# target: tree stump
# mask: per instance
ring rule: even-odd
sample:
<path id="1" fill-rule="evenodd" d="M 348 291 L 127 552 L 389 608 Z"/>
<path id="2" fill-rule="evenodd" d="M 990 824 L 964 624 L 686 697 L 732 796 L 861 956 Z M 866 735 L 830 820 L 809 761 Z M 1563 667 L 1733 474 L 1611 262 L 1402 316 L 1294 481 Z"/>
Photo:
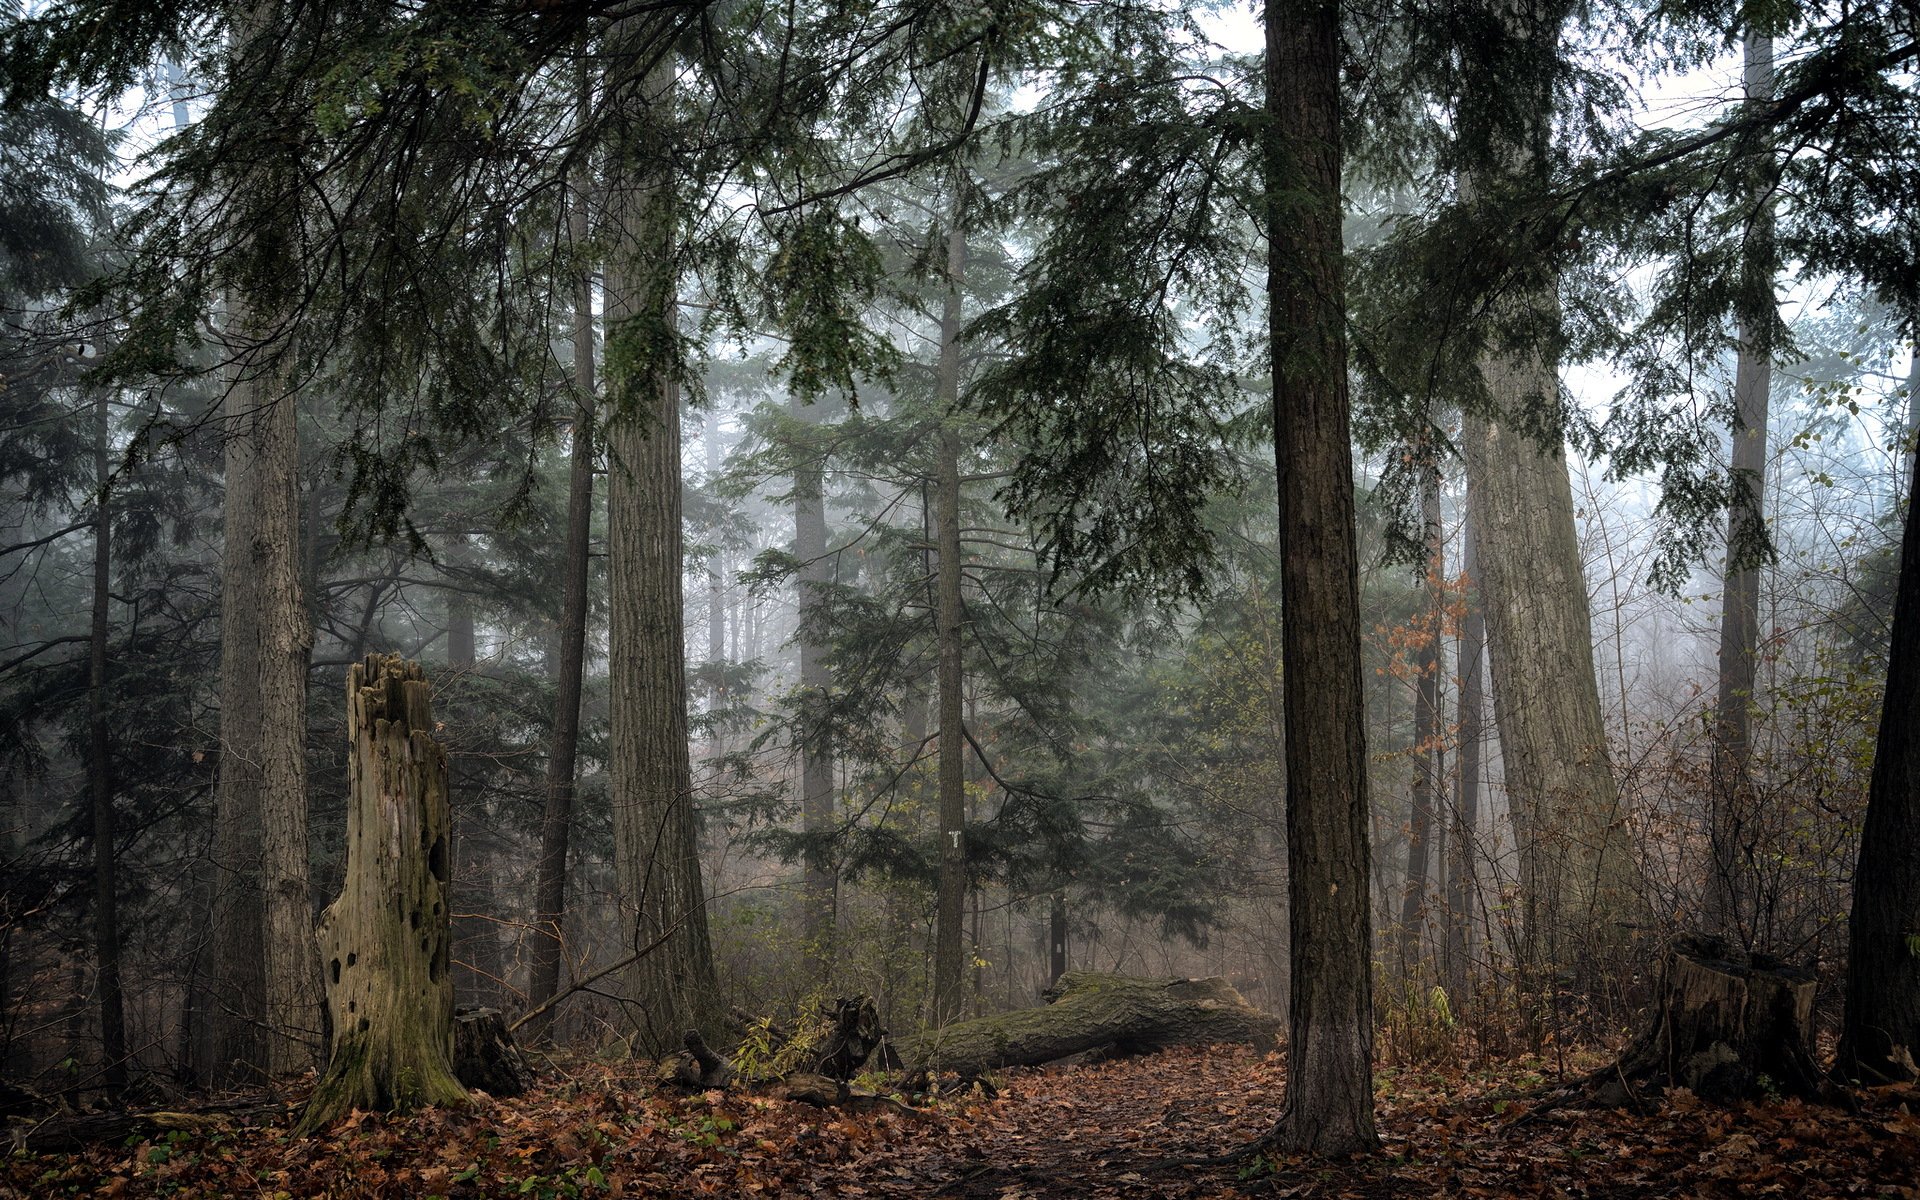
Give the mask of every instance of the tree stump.
<path id="1" fill-rule="evenodd" d="M 532 1073 L 509 1031 L 502 1014 L 494 1008 L 462 1008 L 455 1013 L 453 1063 L 455 1076 L 464 1087 L 482 1091 L 496 1097 L 509 1097 L 521 1095 L 531 1085 Z"/>
<path id="2" fill-rule="evenodd" d="M 1712 1102 L 1729 1103 L 1774 1091 L 1811 1098 L 1821 1094 L 1821 1077 L 1811 1053 L 1814 974 L 1765 956 L 1741 953 L 1718 938 L 1692 937 L 1678 940 L 1668 952 L 1649 1029 L 1621 1056 L 1614 1069 L 1594 1082 L 1594 1099 L 1618 1107 L 1669 1087 L 1683 1087 Z"/>
<path id="3" fill-rule="evenodd" d="M 327 1006 L 332 1030 L 329 1062 L 295 1133 L 312 1133 L 356 1109 L 403 1112 L 422 1105 L 462 1105 L 470 1098 L 453 1073 L 453 986 L 449 967 L 450 929 L 449 810 L 447 753 L 434 738 L 429 686 L 419 665 L 394 656 L 371 656 L 350 668 L 348 684 L 349 792 L 346 869 L 342 893 L 321 915 L 320 932 Z"/>
<path id="4" fill-rule="evenodd" d="M 811 1072 L 843 1083 L 851 1080 L 886 1036 L 887 1031 L 881 1027 L 876 1003 L 869 997 L 863 995 L 836 1000 L 833 1026 L 815 1058 Z"/>

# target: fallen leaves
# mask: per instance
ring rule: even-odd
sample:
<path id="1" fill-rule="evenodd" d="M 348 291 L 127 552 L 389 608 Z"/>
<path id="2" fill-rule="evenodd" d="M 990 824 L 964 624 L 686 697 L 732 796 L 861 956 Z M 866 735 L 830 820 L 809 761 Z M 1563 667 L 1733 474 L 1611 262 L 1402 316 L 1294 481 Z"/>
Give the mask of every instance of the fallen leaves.
<path id="1" fill-rule="evenodd" d="M 1601 1109 L 1558 1109 L 1516 1124 L 1529 1105 L 1515 1091 L 1539 1082 L 1542 1063 L 1517 1063 L 1479 1072 L 1381 1073 L 1381 1153 L 1342 1163 L 1266 1154 L 1210 1163 L 1269 1129 L 1280 1116 L 1285 1085 L 1282 1057 L 1223 1048 L 1179 1051 L 1096 1065 L 1009 1073 L 1002 1095 L 950 1097 L 922 1116 L 834 1112 L 758 1095 L 711 1091 L 691 1096 L 654 1093 L 644 1069 L 592 1066 L 513 1101 L 486 1101 L 466 1112 L 427 1111 L 401 1120 L 358 1113 L 322 1137 L 295 1142 L 283 1125 L 187 1130 L 77 1154 L 12 1155 L 0 1170 L 0 1196 L 259 1195 L 269 1197 L 522 1197 L 726 1196 L 1022 1198 L 1377 1197 L 1786 1196 L 1796 1200 L 1849 1196 L 1920 1200 L 1920 1124 L 1911 1090 L 1868 1092 L 1858 1115 L 1792 1101 L 1722 1111 L 1680 1093 L 1652 1117 Z"/>

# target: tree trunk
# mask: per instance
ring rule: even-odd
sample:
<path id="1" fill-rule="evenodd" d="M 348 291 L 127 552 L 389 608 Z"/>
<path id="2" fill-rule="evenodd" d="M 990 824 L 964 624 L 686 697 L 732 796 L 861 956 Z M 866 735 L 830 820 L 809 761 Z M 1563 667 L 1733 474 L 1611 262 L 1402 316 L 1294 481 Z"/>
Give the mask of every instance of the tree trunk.
<path id="1" fill-rule="evenodd" d="M 1819 1074 L 1811 1053 L 1813 1042 L 1812 1016 L 1816 985 L 1813 973 L 1735 950 L 1719 938 L 1686 939 L 1669 952 L 1648 1031 L 1622 1055 L 1614 1069 L 1596 1078 L 1595 1099 L 1614 1106 L 1636 1102 L 1643 1096 L 1659 1097 L 1663 1088 L 1684 1087 L 1718 1104 L 1759 1097 L 1771 1088 L 1812 1099 L 1820 1092 Z"/>
<path id="2" fill-rule="evenodd" d="M 1068 968 L 1068 918 L 1066 898 L 1064 891 L 1055 891 L 1051 897 L 1049 920 L 1049 939 L 1050 949 L 1049 972 L 1049 985 L 1057 985 Z"/>
<path id="3" fill-rule="evenodd" d="M 1910 451 L 1907 505 L 1888 659 L 1888 672 L 1866 814 L 1853 883 L 1845 1015 L 1836 1068 L 1843 1077 L 1873 1083 L 1920 1079 L 1920 898 L 1920 799 L 1920 734 L 1915 714 L 1920 712 L 1920 455 Z"/>
<path id="4" fill-rule="evenodd" d="M 221 654 L 222 754 L 216 801 L 216 861 L 224 879 L 214 921 L 221 1008 L 215 1083 L 304 1070 L 312 1062 L 321 1030 L 318 972 L 309 884 L 305 779 L 305 686 L 312 634 L 300 588 L 297 411 L 278 370 L 247 358 L 227 397 Z"/>
<path id="5" fill-rule="evenodd" d="M 1440 694 L 1440 644 L 1443 603 L 1444 542 L 1439 492 L 1439 475 L 1429 456 L 1427 475 L 1421 490 L 1422 515 L 1427 551 L 1422 580 L 1428 602 L 1414 662 L 1417 679 L 1414 721 L 1414 771 L 1408 838 L 1407 875 L 1399 920 L 1401 970 L 1410 977 L 1417 973 L 1423 953 L 1430 871 L 1430 847 L 1435 831 L 1435 801 L 1444 768 L 1439 736 Z"/>
<path id="6" fill-rule="evenodd" d="M 938 770 L 937 814 L 940 843 L 933 963 L 932 1022 L 936 1027 L 957 1020 L 964 1008 L 963 933 L 967 888 L 967 848 L 965 842 L 965 799 L 962 641 L 964 617 L 960 549 L 960 440 L 957 428 L 960 362 L 961 291 L 965 257 L 961 179 L 956 172 L 951 225 L 946 246 L 946 289 L 942 312 L 936 405 L 941 426 L 937 447 L 936 505 L 937 510 Z"/>
<path id="7" fill-rule="evenodd" d="M 494 1097 L 520 1096 L 532 1084 L 533 1074 L 514 1041 L 502 1014 L 496 1009 L 480 1007 L 459 1009 L 454 1014 L 451 1063 L 455 1078 L 462 1087 L 485 1092 Z"/>
<path id="8" fill-rule="evenodd" d="M 576 783 L 576 769 L 589 594 L 589 573 L 594 492 L 595 422 L 594 340 L 591 268 L 583 264 L 575 280 L 573 328 L 573 415 L 565 541 L 561 566 L 563 592 L 558 634 L 555 699 L 536 885 L 536 930 L 532 946 L 528 1003 L 531 1012 L 557 995 L 563 951 L 568 852 Z M 575 247 L 584 246 L 590 237 L 588 207 L 590 167 L 583 161 L 569 197 L 569 236 Z M 544 1039 L 552 1026 L 550 1010 L 529 1023 L 527 1037 L 533 1043 Z M 579 89 L 583 121 L 593 96 L 583 65 Z"/>
<path id="9" fill-rule="evenodd" d="M 1290 927 L 1290 1097 L 1282 1142 L 1291 1151 L 1335 1155 L 1371 1150 L 1376 1145 L 1371 1068 L 1372 1041 L 1370 871 L 1357 570 L 1346 353 L 1342 247 L 1339 7 L 1328 0 L 1270 0 L 1266 13 L 1266 91 L 1270 122 L 1266 149 L 1268 272 L 1279 503 Z"/>
<path id="10" fill-rule="evenodd" d="M 1451 846 L 1453 857 L 1448 873 L 1447 937 L 1448 985 L 1458 1003 L 1471 988 L 1471 930 L 1478 896 L 1477 873 L 1479 798 L 1484 713 L 1483 676 L 1486 624 L 1478 599 L 1475 496 L 1469 491 L 1463 524 L 1463 576 L 1466 582 L 1459 654 L 1460 688 L 1457 702 L 1458 746 Z"/>
<path id="11" fill-rule="evenodd" d="M 350 749 L 346 865 L 341 894 L 322 914 L 326 993 L 333 1033 L 329 1063 L 294 1133 L 302 1136 L 325 1128 L 354 1109 L 401 1113 L 423 1105 L 464 1105 L 469 1097 L 452 1072 L 454 986 L 450 970 L 450 815 L 447 754 L 433 734 L 430 687 L 419 664 L 385 655 L 351 666 L 347 686 L 347 729 Z"/>
<path id="12" fill-rule="evenodd" d="M 636 1045 L 656 1057 L 679 1045 L 687 1028 L 717 1028 L 719 1005 L 702 880 L 689 753 L 684 628 L 679 336 L 676 327 L 675 196 L 662 159 L 644 152 L 651 125 L 670 105 L 674 67 L 664 59 L 643 78 L 608 84 L 608 93 L 632 107 L 626 115 L 628 144 L 615 147 L 608 191 L 608 258 L 605 293 L 610 421 L 609 503 L 611 780 L 616 869 L 622 904 L 633 909 L 631 950 L 649 950 L 631 970 L 627 992 L 638 1027 Z"/>
<path id="13" fill-rule="evenodd" d="M 810 438 L 797 446 L 793 480 L 796 557 L 800 564 L 798 586 L 800 607 L 798 637 L 801 713 L 800 735 L 803 832 L 810 838 L 802 895 L 804 948 L 817 982 L 824 985 L 832 976 L 835 958 L 836 875 L 822 843 L 835 824 L 834 764 L 829 695 L 831 679 L 825 642 L 825 588 L 830 581 L 823 473 L 818 445 Z M 813 408 L 795 396 L 790 401 L 791 416 L 804 427 L 814 424 Z"/>
<path id="14" fill-rule="evenodd" d="M 1610 764 L 1594 663 L 1588 596 L 1576 534 L 1569 476 L 1558 428 L 1546 447 L 1536 435 L 1540 414 L 1560 411 L 1555 334 L 1557 299 L 1551 282 L 1504 300 L 1501 315 L 1537 331 L 1530 343 L 1496 346 L 1480 363 L 1493 418 L 1469 412 L 1463 438 L 1470 488 L 1475 492 L 1478 544 L 1494 691 L 1508 795 L 1527 832 L 1520 846 L 1528 947 L 1535 966 L 1569 966 L 1601 958 L 1624 937 L 1623 925 L 1639 917 L 1638 877 Z M 1542 91 L 1525 111 L 1534 127 L 1493 138 L 1506 174 L 1529 180 L 1540 172 L 1551 99 Z M 1512 37 L 1542 61 L 1556 52 L 1564 8 L 1552 4 L 1539 12 L 1495 4 Z"/>
<path id="15" fill-rule="evenodd" d="M 1754 565 L 1739 565 L 1764 532 L 1764 499 L 1771 372 L 1771 326 L 1776 319 L 1773 301 L 1772 205 L 1764 202 L 1750 229 L 1742 266 L 1747 290 L 1767 293 L 1760 311 L 1740 313 L 1730 468 L 1734 486 L 1742 491 L 1729 508 L 1713 748 L 1710 835 L 1713 860 L 1708 897 L 1709 921 L 1714 930 L 1750 948 L 1756 944 L 1758 912 L 1749 821 L 1757 813 L 1749 768 L 1751 713 L 1755 693 L 1759 591 L 1759 572 Z M 1750 104 L 1766 103 L 1773 94 L 1772 37 L 1750 32 L 1745 40 L 1745 94 Z M 1754 180 L 1757 195 L 1768 184 Z"/>
<path id="16" fill-rule="evenodd" d="M 1178 1046 L 1232 1042 L 1270 1049 L 1276 1042 L 1282 1021 L 1251 1007 L 1224 979 L 1145 979 L 1075 970 L 1066 974 L 1047 994 L 1050 1002 L 1044 1006 L 957 1022 L 895 1043 L 900 1058 L 909 1065 L 971 1077 L 1006 1067 L 1036 1065 L 1092 1050 L 1112 1048 L 1127 1054 Z"/>
<path id="17" fill-rule="evenodd" d="M 110 420 L 108 394 L 104 389 L 95 398 L 95 474 L 96 496 L 89 680 L 89 740 L 88 775 L 91 804 L 94 875 L 93 917 L 97 982 L 104 1059 L 103 1078 L 108 1090 L 117 1096 L 127 1084 L 125 1017 L 121 975 L 116 862 L 116 833 L 107 686 L 112 528 L 110 457 Z"/>

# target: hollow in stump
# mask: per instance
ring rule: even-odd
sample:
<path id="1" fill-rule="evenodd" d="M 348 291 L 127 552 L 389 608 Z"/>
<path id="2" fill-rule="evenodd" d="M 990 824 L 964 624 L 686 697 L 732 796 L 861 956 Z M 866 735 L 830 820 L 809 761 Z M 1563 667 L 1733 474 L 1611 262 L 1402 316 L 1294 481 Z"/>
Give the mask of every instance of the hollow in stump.
<path id="1" fill-rule="evenodd" d="M 521 1095 L 531 1085 L 532 1072 L 512 1037 L 502 1013 L 491 1007 L 460 1008 L 455 1014 L 453 1063 L 456 1077 L 463 1086 L 503 1098 Z"/>
<path id="2" fill-rule="evenodd" d="M 296 1131 L 303 1134 L 324 1128 L 354 1109 L 395 1112 L 431 1105 L 462 1105 L 470 1099 L 453 1070 L 454 993 L 450 970 L 448 765 L 444 747 L 434 739 L 429 685 L 419 664 L 393 656 L 372 656 L 350 668 L 347 690 L 349 751 L 346 865 L 342 891 L 319 920 L 325 990 L 332 1031 L 329 1062 Z"/>
<path id="3" fill-rule="evenodd" d="M 1712 1102 L 1727 1103 L 1775 1092 L 1812 1098 L 1821 1094 L 1821 1077 L 1811 1053 L 1814 973 L 1763 955 L 1739 952 L 1721 939 L 1696 936 L 1677 940 L 1667 955 L 1648 1030 L 1622 1055 L 1614 1069 L 1594 1079 L 1594 1099 L 1613 1106 L 1630 1104 L 1670 1087 L 1683 1087 Z"/>

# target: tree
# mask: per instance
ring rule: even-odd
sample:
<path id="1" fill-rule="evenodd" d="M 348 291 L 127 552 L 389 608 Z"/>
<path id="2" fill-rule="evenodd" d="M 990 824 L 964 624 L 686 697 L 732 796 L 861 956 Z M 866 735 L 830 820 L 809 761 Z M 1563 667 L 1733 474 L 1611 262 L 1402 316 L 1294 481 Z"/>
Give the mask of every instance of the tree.
<path id="1" fill-rule="evenodd" d="M 1709 834 L 1713 855 L 1708 918 L 1715 930 L 1751 948 L 1758 914 L 1754 911 L 1751 862 L 1745 862 L 1754 794 L 1749 762 L 1757 661 L 1760 578 L 1752 548 L 1767 545 L 1763 510 L 1774 327 L 1779 323 L 1773 297 L 1771 179 L 1753 181 L 1752 213 L 1742 260 L 1744 303 L 1739 313 L 1729 472 L 1739 490 L 1728 511 L 1713 748 L 1713 774 Z M 1767 104 L 1773 95 L 1773 38 L 1750 28 L 1744 42 L 1744 91 L 1749 105 Z"/>
<path id="2" fill-rule="evenodd" d="M 616 868 L 623 904 L 634 907 L 631 950 L 640 954 L 627 989 L 639 1021 L 638 1043 L 657 1055 L 676 1049 L 688 1028 L 711 1029 L 718 1015 L 718 996 L 698 850 L 698 818 L 692 793 L 684 638 L 682 491 L 680 479 L 680 336 L 675 326 L 677 201 L 666 131 L 673 99 L 673 61 L 666 56 L 645 70 L 622 58 L 626 75 L 610 77 L 605 90 L 626 116 L 608 150 L 605 297 L 609 401 L 609 527 L 611 766 Z"/>
<path id="3" fill-rule="evenodd" d="M 799 683 L 802 714 L 799 732 L 801 762 L 802 830 L 820 845 L 834 828 L 836 803 L 835 766 L 831 736 L 828 649 L 819 626 L 826 618 L 826 589 L 831 577 L 821 449 L 805 443 L 797 449 L 793 478 L 794 555 L 799 565 Z M 805 954 L 814 962 L 820 983 L 832 979 L 836 954 L 836 877 L 823 851 L 808 855 L 802 890 L 802 934 Z M 817 422 L 808 418 L 814 407 L 797 395 L 791 399 L 790 412 L 796 422 L 809 427 Z"/>
<path id="4" fill-rule="evenodd" d="M 1376 1146 L 1371 1067 L 1373 1025 L 1370 964 L 1369 843 L 1343 280 L 1340 9 L 1328 0 L 1269 0 L 1266 16 L 1266 219 L 1276 465 L 1279 473 L 1291 974 L 1289 1107 L 1282 1137 L 1289 1150 L 1337 1156 Z"/>
<path id="5" fill-rule="evenodd" d="M 551 1013 L 540 1009 L 558 993 L 562 957 L 569 840 L 573 818 L 589 594 L 589 567 L 596 453 L 594 431 L 596 409 L 591 265 L 579 262 L 573 293 L 572 339 L 574 412 L 571 427 L 561 612 L 556 636 L 555 699 L 536 884 L 536 925 L 528 999 L 530 1011 L 541 1012 L 530 1024 L 530 1038 L 542 1037 L 551 1023 Z M 569 236 L 576 253 L 582 253 L 589 242 L 590 167 L 583 161 L 577 172 L 569 197 Z M 584 110 L 592 100 L 591 84 L 582 78 L 579 103 Z"/>
<path id="6" fill-rule="evenodd" d="M 950 415 L 959 404 L 962 282 L 966 255 L 964 177 L 954 173 L 946 245 L 935 407 L 940 416 L 935 487 L 937 572 L 935 586 L 937 661 L 938 797 L 936 806 L 939 854 L 933 953 L 932 1021 L 939 1026 L 957 1019 L 964 1010 L 962 922 L 968 891 L 966 829 L 963 624 L 964 610 L 961 573 L 960 438 Z"/>
<path id="7" fill-rule="evenodd" d="M 1617 923 L 1637 901 L 1636 874 L 1610 762 L 1593 658 L 1587 592 L 1579 552 L 1560 418 L 1556 278 L 1550 271 L 1510 287 L 1501 301 L 1502 327 L 1479 364 L 1486 408 L 1469 408 L 1463 442 L 1470 490 L 1476 499 L 1476 535 L 1495 707 L 1509 789 L 1520 817 L 1526 937 L 1538 964 L 1568 965 L 1579 954 L 1620 938 Z M 1494 120 L 1468 136 L 1484 140 L 1486 166 L 1470 177 L 1470 187 L 1483 192 L 1541 186 L 1549 162 L 1550 76 L 1538 65 L 1554 61 L 1566 9 L 1553 4 L 1540 11 L 1496 10 L 1517 93 L 1509 99 L 1517 129 Z"/>
<path id="8" fill-rule="evenodd" d="M 1920 460 L 1909 464 L 1907 504 L 1884 692 L 1866 815 L 1853 882 L 1845 1013 L 1835 1069 L 1844 1077 L 1870 1083 L 1909 1081 L 1920 1076 L 1920 862 L 1911 849 L 1920 839 L 1920 737 L 1913 715 L 1920 710 L 1920 518 Z"/>

